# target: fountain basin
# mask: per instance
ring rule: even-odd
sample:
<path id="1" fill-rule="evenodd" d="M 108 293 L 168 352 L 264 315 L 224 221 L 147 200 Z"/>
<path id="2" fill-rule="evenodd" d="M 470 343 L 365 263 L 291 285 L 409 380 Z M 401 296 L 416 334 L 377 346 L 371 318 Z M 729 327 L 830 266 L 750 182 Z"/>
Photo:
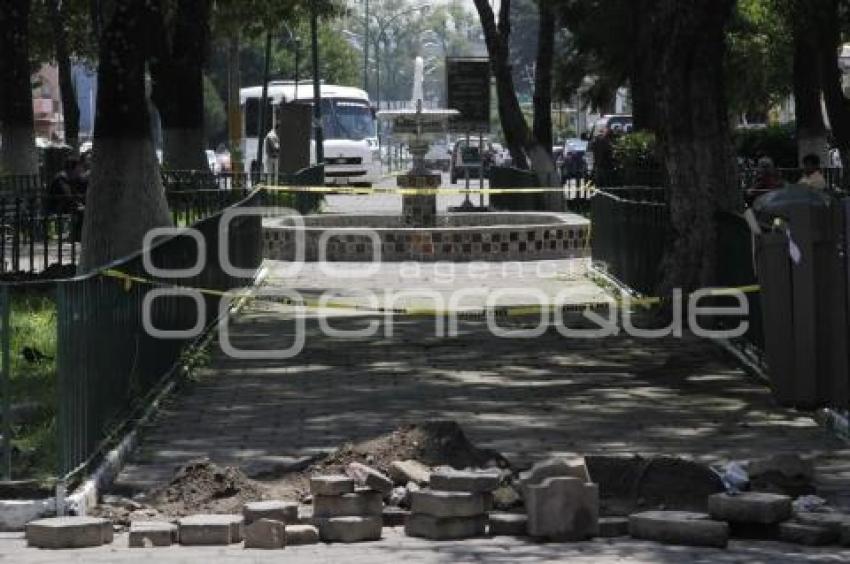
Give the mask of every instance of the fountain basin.
<path id="1" fill-rule="evenodd" d="M 568 213 L 536 212 L 517 212 L 513 213 L 457 213 L 437 216 L 435 227 L 408 227 L 401 217 L 393 215 L 328 214 L 303 217 L 303 227 L 298 226 L 289 218 L 268 218 L 264 220 L 264 256 L 269 259 L 288 261 L 298 260 L 297 245 L 299 238 L 303 238 L 304 260 L 311 262 L 322 260 L 333 262 L 370 262 L 378 259 L 375 248 L 379 248 L 380 260 L 386 262 L 416 261 L 420 262 L 519 261 L 577 258 L 590 257 L 589 238 L 590 221 L 580 216 Z"/>

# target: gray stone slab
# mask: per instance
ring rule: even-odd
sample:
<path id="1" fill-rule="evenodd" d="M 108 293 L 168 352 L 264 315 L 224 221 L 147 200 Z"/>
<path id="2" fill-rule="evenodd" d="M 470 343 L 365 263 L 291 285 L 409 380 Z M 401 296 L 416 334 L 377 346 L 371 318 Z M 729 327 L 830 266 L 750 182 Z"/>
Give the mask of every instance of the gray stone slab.
<path id="1" fill-rule="evenodd" d="M 318 528 L 312 525 L 302 524 L 298 525 L 288 525 L 285 527 L 287 544 L 290 546 L 314 544 L 318 543 L 320 541 Z"/>
<path id="2" fill-rule="evenodd" d="M 287 539 L 286 532 L 286 525 L 283 521 L 261 518 L 253 522 L 245 527 L 244 534 L 245 539 L 244 548 L 249 549 L 261 549 L 266 550 L 281 549 L 285 548 Z"/>
<path id="3" fill-rule="evenodd" d="M 128 540 L 128 546 L 132 548 L 165 547 L 170 546 L 178 541 L 178 527 L 173 523 L 162 521 L 135 521 L 131 523 Z"/>
<path id="4" fill-rule="evenodd" d="M 384 527 L 404 527 L 410 515 L 410 511 L 395 507 L 385 507 L 382 514 L 383 522 Z"/>
<path id="5" fill-rule="evenodd" d="M 638 539 L 649 540 L 669 544 L 724 548 L 728 545 L 729 531 L 728 523 L 712 520 L 708 514 L 691 512 L 673 511 L 649 511 L 630 515 L 629 520 L 629 532 L 631 536 Z"/>
<path id="6" fill-rule="evenodd" d="M 598 533 L 599 501 L 599 490 L 595 484 L 586 483 L 582 479 L 571 477 L 553 477 L 545 479 L 540 485 L 530 485 L 525 488 L 525 501 L 528 518 L 528 535 L 544 540 L 561 541 L 577 541 L 595 537 Z"/>
<path id="7" fill-rule="evenodd" d="M 179 529 L 179 540 L 181 545 L 191 546 L 198 545 L 226 545 L 241 542 L 243 538 L 243 529 L 244 519 L 242 515 L 229 514 L 219 515 L 200 514 L 182 518 L 178 521 Z"/>
<path id="8" fill-rule="evenodd" d="M 599 530 L 598 532 L 598 536 L 604 538 L 611 538 L 627 536 L 629 535 L 629 519 L 626 517 L 601 517 L 598 521 Z"/>
<path id="9" fill-rule="evenodd" d="M 329 518 L 315 518 L 314 522 L 319 531 L 320 539 L 325 542 L 336 542 L 349 543 L 380 540 L 384 519 L 380 516 L 352 516 Z"/>
<path id="10" fill-rule="evenodd" d="M 393 488 L 393 482 L 389 477 L 375 469 L 361 463 L 353 462 L 346 467 L 346 473 L 358 483 L 373 490 L 378 491 L 385 495 L 389 494 Z"/>
<path id="11" fill-rule="evenodd" d="M 390 477 L 396 485 L 403 486 L 409 482 L 413 482 L 420 486 L 428 484 L 430 480 L 430 468 L 416 460 L 406 460 L 402 461 L 395 461 L 390 464 L 389 471 Z"/>
<path id="12" fill-rule="evenodd" d="M 780 541 L 809 546 L 823 546 L 833 544 L 838 542 L 840 537 L 835 531 L 828 528 L 803 524 L 789 521 L 779 524 L 777 537 Z"/>
<path id="13" fill-rule="evenodd" d="M 528 486 L 541 484 L 545 479 L 556 477 L 570 477 L 579 479 L 586 483 L 592 481 L 583 459 L 551 458 L 539 462 L 535 464 L 527 471 L 520 473 L 519 480 L 522 489 Z"/>
<path id="14" fill-rule="evenodd" d="M 483 494 L 458 491 L 446 491 L 422 490 L 410 493 L 411 512 L 415 514 L 425 514 L 440 518 L 459 517 L 470 517 L 486 514 L 486 509 Z"/>
<path id="15" fill-rule="evenodd" d="M 298 521 L 298 512 L 299 504 L 296 502 L 278 501 L 260 501 L 246 503 L 243 507 L 243 514 L 246 525 L 260 519 L 268 519 L 283 522 L 287 524 L 296 524 Z"/>
<path id="16" fill-rule="evenodd" d="M 329 475 L 327 476 L 314 476 L 310 478 L 310 490 L 313 495 L 334 496 L 341 495 L 354 492 L 355 483 L 350 477 L 343 475 Z"/>
<path id="17" fill-rule="evenodd" d="M 313 500 L 313 519 L 349 516 L 380 516 L 383 508 L 382 494 L 376 491 L 368 490 L 334 496 L 316 495 Z"/>
<path id="18" fill-rule="evenodd" d="M 405 527 L 405 534 L 414 537 L 419 537 L 434 540 L 447 540 L 471 538 L 484 535 L 486 527 L 486 518 L 482 516 L 469 517 L 439 518 L 424 514 L 411 514 Z"/>
<path id="19" fill-rule="evenodd" d="M 93 547 L 111 543 L 113 538 L 113 532 L 112 523 L 107 519 L 88 517 L 55 517 L 32 521 L 26 525 L 25 534 L 28 546 L 49 549 L 63 549 Z"/>
<path id="20" fill-rule="evenodd" d="M 708 512 L 713 519 L 735 523 L 748 523 L 766 525 L 779 523 L 790 518 L 792 513 L 791 498 L 784 495 L 755 492 L 745 492 L 737 494 L 721 493 L 708 496 Z"/>
<path id="21" fill-rule="evenodd" d="M 433 490 L 459 492 L 481 493 L 490 492 L 499 487 L 500 473 L 497 469 L 489 470 L 457 470 L 447 467 L 442 467 L 434 470 L 430 475 L 430 488 Z"/>
<path id="22" fill-rule="evenodd" d="M 493 512 L 488 515 L 489 530 L 488 531 L 491 536 L 526 536 L 528 519 L 527 515 L 522 514 Z"/>

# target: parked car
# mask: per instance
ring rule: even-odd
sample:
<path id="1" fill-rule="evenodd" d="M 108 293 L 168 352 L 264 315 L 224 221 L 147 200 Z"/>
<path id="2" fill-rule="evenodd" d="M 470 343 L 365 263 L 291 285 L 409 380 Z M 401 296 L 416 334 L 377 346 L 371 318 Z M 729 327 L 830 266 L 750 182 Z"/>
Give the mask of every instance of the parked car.
<path id="1" fill-rule="evenodd" d="M 585 159 L 587 152 L 588 142 L 579 138 L 572 138 L 566 140 L 563 146 L 560 148 L 562 153 L 562 160 L 560 169 L 563 179 L 567 180 L 576 179 L 583 179 L 587 175 L 588 167 Z"/>
<path id="2" fill-rule="evenodd" d="M 424 158 L 426 167 L 447 172 L 451 169 L 451 163 L 452 151 L 449 147 L 448 143 L 439 141 L 432 144 L 429 149 Z"/>
<path id="3" fill-rule="evenodd" d="M 465 179 L 468 173 L 469 178 L 478 178 L 480 170 L 484 169 L 484 174 L 487 175 L 487 170 L 489 158 L 488 152 L 490 147 L 485 139 L 484 152 L 479 145 L 479 140 L 475 139 L 471 139 L 468 144 L 466 140 L 458 140 L 455 144 L 452 156 L 450 176 L 451 176 L 451 183 L 456 183 L 461 179 Z"/>
<path id="4" fill-rule="evenodd" d="M 606 135 L 611 131 L 616 131 L 624 134 L 632 132 L 634 123 L 633 116 L 628 114 L 611 114 L 604 115 L 594 123 L 588 135 L 588 144 L 585 155 L 585 161 L 588 173 L 594 171 L 594 150 L 593 145 L 595 141 Z"/>

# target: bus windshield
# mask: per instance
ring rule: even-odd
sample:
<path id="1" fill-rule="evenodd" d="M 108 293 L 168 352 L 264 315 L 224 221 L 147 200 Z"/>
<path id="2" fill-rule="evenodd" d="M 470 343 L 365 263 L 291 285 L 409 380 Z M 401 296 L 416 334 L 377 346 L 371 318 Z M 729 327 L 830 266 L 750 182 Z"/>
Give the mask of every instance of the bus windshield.
<path id="1" fill-rule="evenodd" d="M 331 99 L 324 98 L 322 102 L 322 113 L 323 133 L 325 139 L 341 139 L 359 141 L 376 136 L 376 128 L 374 116 L 368 102 L 359 100 Z M 312 107 L 312 101 L 305 100 L 301 102 Z"/>

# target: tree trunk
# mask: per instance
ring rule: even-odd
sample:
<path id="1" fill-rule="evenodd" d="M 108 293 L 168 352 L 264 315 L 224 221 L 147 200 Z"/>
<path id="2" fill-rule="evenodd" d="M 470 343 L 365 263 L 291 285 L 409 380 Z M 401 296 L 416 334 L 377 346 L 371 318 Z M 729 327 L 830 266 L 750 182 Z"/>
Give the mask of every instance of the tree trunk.
<path id="1" fill-rule="evenodd" d="M 164 161 L 168 168 L 179 170 L 208 170 L 208 164 L 205 154 L 203 86 L 203 67 L 208 49 L 210 9 L 209 0 L 179 0 L 172 27 L 166 25 L 165 18 L 159 4 L 154 16 L 157 32 L 161 39 L 156 55 L 151 62 L 151 72 L 153 81 L 152 98 L 161 116 L 163 129 Z"/>
<path id="2" fill-rule="evenodd" d="M 228 53 L 228 125 L 231 159 L 231 172 L 238 173 L 242 171 L 242 160 L 244 156 L 241 154 L 242 120 L 240 102 L 240 39 L 237 31 L 229 38 Z"/>
<path id="3" fill-rule="evenodd" d="M 661 150 L 670 181 L 670 205 L 673 241 L 666 258 L 664 293 L 678 287 L 687 292 L 716 284 L 716 244 L 715 213 L 721 210 L 737 211 L 740 198 L 736 186 L 736 173 L 728 119 L 724 79 L 725 27 L 735 0 L 660 0 L 654 19 L 656 37 L 664 37 L 665 41 L 658 44 L 658 116 Z"/>
<path id="4" fill-rule="evenodd" d="M 798 156 L 799 163 L 808 154 L 817 154 L 823 163 L 827 162 L 828 144 L 821 100 L 821 75 L 816 55 L 818 51 L 818 31 L 808 15 L 808 3 L 804 7 L 799 1 L 794 3 L 791 13 L 793 26 L 794 52 L 793 74 Z"/>
<path id="5" fill-rule="evenodd" d="M 112 7 L 105 16 L 99 49 L 98 88 L 92 171 L 87 195 L 79 273 L 88 272 L 141 249 L 144 236 L 151 228 L 172 225 L 152 138 L 145 90 L 145 71 L 148 45 L 146 38 L 150 14 L 146 3 L 130 0 L 115 0 Z"/>
<path id="6" fill-rule="evenodd" d="M 655 60 L 645 54 L 654 52 L 652 26 L 644 15 L 653 12 L 656 0 L 632 0 L 629 4 L 630 15 L 633 23 L 633 35 L 635 42 L 633 49 L 634 56 L 630 67 L 631 71 L 629 77 L 634 125 L 635 130 L 654 130 L 656 126 L 656 86 L 657 80 Z"/>
<path id="7" fill-rule="evenodd" d="M 555 15 L 552 5 L 552 0 L 539 0 L 540 23 L 538 37 L 538 47 L 535 78 L 534 107 L 534 117 L 533 130 L 535 139 L 542 145 L 544 150 L 551 155 L 553 144 L 553 130 L 551 110 L 552 100 L 552 71 L 554 56 L 555 33 L 556 29 Z"/>
<path id="8" fill-rule="evenodd" d="M 841 33 L 838 0 L 811 0 L 805 4 L 813 13 L 817 32 L 818 42 L 817 57 L 824 99 L 831 128 L 835 143 L 840 153 L 844 170 L 850 170 L 850 102 L 844 95 L 842 82 L 843 78 L 842 72 L 838 65 L 838 53 L 841 46 Z M 845 175 L 844 183 L 850 182 L 850 175 Z"/>
<path id="9" fill-rule="evenodd" d="M 64 119 L 65 143 L 72 147 L 75 154 L 79 149 L 79 135 L 80 113 L 73 84 L 71 63 L 67 41 L 67 31 L 64 24 L 66 18 L 60 5 L 60 0 L 49 0 L 47 4 L 54 38 L 55 49 Z"/>
<path id="10" fill-rule="evenodd" d="M 28 42 L 28 33 L 30 10 L 30 2 L 17 0 L 0 0 L 0 76 L 3 82 L 0 92 L 0 137 L 2 141 L 0 148 L 0 171 L 7 174 L 33 175 L 38 173 L 38 167 L 34 139 L 34 116 Z"/>

